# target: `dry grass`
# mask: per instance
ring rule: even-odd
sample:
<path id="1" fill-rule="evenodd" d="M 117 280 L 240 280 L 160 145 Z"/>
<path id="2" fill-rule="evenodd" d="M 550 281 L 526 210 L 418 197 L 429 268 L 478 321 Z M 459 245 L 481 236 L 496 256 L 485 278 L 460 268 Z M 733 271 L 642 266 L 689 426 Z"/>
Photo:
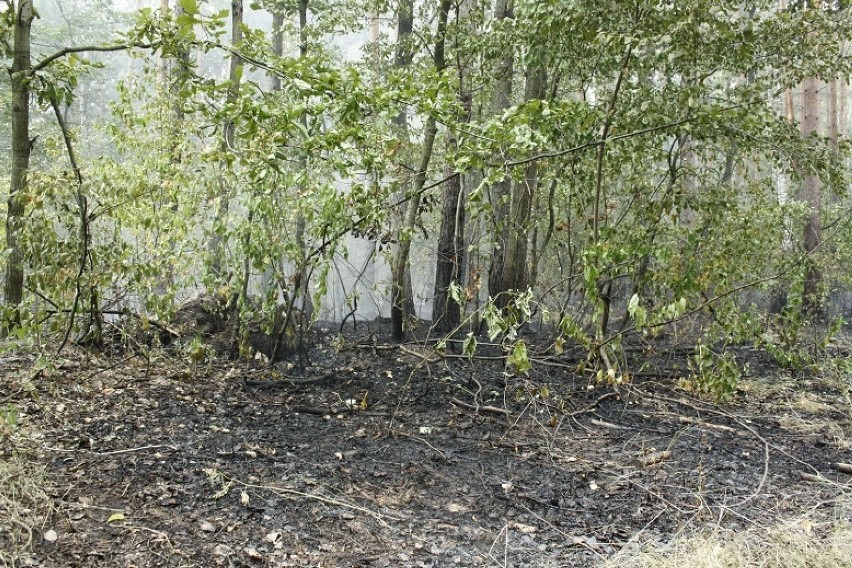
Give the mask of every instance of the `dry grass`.
<path id="1" fill-rule="evenodd" d="M 8 458 L 0 456 L 0 567 L 10 567 L 24 565 L 23 561 L 31 557 L 34 542 L 42 537 L 42 529 L 52 510 L 51 500 L 45 489 L 45 473 L 42 467 L 17 457 Z"/>
<path id="2" fill-rule="evenodd" d="M 795 410 L 806 413 L 816 415 L 829 413 L 835 410 L 835 406 L 821 400 L 819 396 L 813 393 L 807 392 L 800 392 L 796 398 L 790 402 L 790 406 Z"/>
<path id="3" fill-rule="evenodd" d="M 852 521 L 847 507 L 845 514 L 838 515 L 838 519 L 830 522 L 817 523 L 808 518 L 776 525 L 770 528 L 758 527 L 743 531 L 735 532 L 721 530 L 697 534 L 677 539 L 664 547 L 624 550 L 604 565 L 609 568 L 852 568 Z"/>

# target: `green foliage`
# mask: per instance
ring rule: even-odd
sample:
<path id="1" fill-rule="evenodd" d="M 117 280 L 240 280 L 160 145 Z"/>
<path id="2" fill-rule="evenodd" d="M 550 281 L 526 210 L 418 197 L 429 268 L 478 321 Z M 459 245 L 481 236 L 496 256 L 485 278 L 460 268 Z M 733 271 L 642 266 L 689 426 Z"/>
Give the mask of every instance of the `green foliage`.
<path id="1" fill-rule="evenodd" d="M 526 374 L 532 367 L 529 358 L 527 346 L 525 340 L 518 340 L 514 345 L 507 359 L 507 364 L 512 366 L 516 374 Z"/>
<path id="2" fill-rule="evenodd" d="M 81 152 L 91 231 L 90 266 L 78 281 L 80 216 L 58 134 L 45 128 L 31 174 L 23 241 L 36 320 L 69 306 L 77 288 L 100 291 L 103 306 L 135 306 L 147 313 L 168 316 L 180 291 L 201 288 L 236 301 L 242 324 L 260 318 L 269 330 L 281 297 L 306 291 L 320 300 L 335 255 L 345 255 L 344 237 L 353 232 L 380 241 L 419 238 L 419 230 L 399 232 L 396 211 L 409 201 L 425 123 L 432 117 L 442 125 L 427 180 L 436 182 L 449 170 L 475 181 L 466 206 L 481 241 L 469 243 L 478 253 L 499 246 L 507 222 L 497 222 L 496 211 L 518 205 L 512 194 L 497 202 L 494 186 L 503 181 L 534 196 L 526 234 L 531 289 L 510 291 L 504 310 L 488 302 L 481 314 L 491 340 L 500 339 L 517 374 L 529 371 L 527 345 L 516 336 L 535 308 L 558 317 L 557 351 L 569 340 L 585 348 L 603 373 L 616 372 L 622 335 L 630 330 L 653 336 L 690 318 L 701 324 L 695 335 L 710 345 L 766 338 L 761 344 L 788 366 L 808 365 L 796 350 L 810 321 L 801 314 L 805 262 L 797 247 L 805 208 L 788 195 L 779 199 L 779 178 L 793 188 L 814 171 L 839 203 L 825 207 L 831 242 L 808 258 L 830 282 L 852 284 L 852 227 L 841 222 L 847 206 L 849 144 L 804 138 L 779 112 L 778 94 L 807 77 L 848 77 L 851 68 L 841 40 L 852 32 L 848 13 L 813 10 L 777 11 L 775 1 L 757 0 L 744 9 L 739 3 L 690 0 L 675 3 L 650 0 L 617 3 L 515 0 L 513 18 L 493 22 L 493 2 L 475 2 L 449 19 L 446 73 L 435 74 L 433 58 L 436 4 L 418 6 L 412 45 L 396 46 L 385 28 L 356 62 L 345 57 L 328 39 L 364 31 L 364 14 L 390 15 L 397 5 L 384 1 L 328 0 L 309 3 L 306 55 L 298 54 L 297 2 L 263 1 L 257 7 L 284 11 L 285 54 L 274 55 L 270 32 L 245 24 L 240 45 L 226 46 L 229 13 L 195 0 L 180 0 L 180 14 L 148 9 L 137 11 L 123 39 L 156 45 L 125 63 L 136 71 L 117 83 L 110 118 L 98 117 L 97 141 L 89 128 L 75 133 Z M 112 62 L 80 55 L 61 59 L 37 74 L 31 85 L 40 106 L 52 100 L 76 107 Z M 699 388 L 719 398 L 730 393 L 737 378 L 734 361 L 700 344 L 692 364 Z M 764 295 L 787 288 L 788 303 L 777 327 L 744 297 L 745 290 Z M 507 57 L 513 61 L 508 107 L 494 114 L 495 90 Z M 417 224 L 428 234 L 435 223 L 436 190 L 425 190 Z M 524 96 L 527 80 L 535 69 L 544 70 L 546 93 L 541 99 Z M 100 1 L 67 17 L 121 18 Z M 239 57 L 239 80 L 224 78 L 219 68 L 229 57 Z M 0 16 L 0 55 L 8 54 L 9 12 Z M 455 282 L 448 293 L 461 306 L 467 299 L 463 283 Z M 412 53 L 411 66 L 394 65 L 397 48 Z M 250 284 L 260 289 L 261 303 L 241 296 Z M 478 340 L 469 334 L 462 347 L 472 357 Z M 61 18 L 50 25 L 52 35 L 65 34 Z M 463 95 L 470 95 L 471 118 L 467 122 Z M 63 326 L 55 316 L 46 325 L 55 332 Z M 99 41 L 91 25 L 81 37 Z M 224 244 L 219 253 L 209 243 L 216 238 Z"/>
<path id="3" fill-rule="evenodd" d="M 710 394 L 717 401 L 728 399 L 735 392 L 737 384 L 742 377 L 742 371 L 735 358 L 732 354 L 727 352 L 717 353 L 706 345 L 699 343 L 695 349 L 695 353 L 690 362 L 691 375 L 689 380 L 695 389 L 702 393 Z"/>

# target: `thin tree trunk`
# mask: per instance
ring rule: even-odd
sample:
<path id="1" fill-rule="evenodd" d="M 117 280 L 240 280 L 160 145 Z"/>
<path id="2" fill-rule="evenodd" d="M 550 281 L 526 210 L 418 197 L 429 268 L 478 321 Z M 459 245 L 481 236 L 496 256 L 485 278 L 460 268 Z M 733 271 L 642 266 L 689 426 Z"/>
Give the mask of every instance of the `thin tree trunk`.
<path id="1" fill-rule="evenodd" d="M 397 21 L 397 41 L 394 64 L 397 69 L 405 69 L 411 66 L 414 54 L 412 43 L 414 18 L 414 0 L 400 0 Z M 415 310 L 410 266 L 406 265 L 402 277 L 402 303 L 403 317 L 414 317 Z M 403 107 L 393 121 L 398 128 L 400 137 L 406 144 L 410 141 L 407 114 L 407 109 Z M 393 223 L 398 226 L 402 226 L 405 221 L 405 210 L 394 210 L 393 216 L 397 217 Z M 395 243 L 391 246 L 392 258 L 399 257 L 401 239 L 397 238 Z M 405 182 L 400 185 L 404 193 L 411 189 L 411 182 Z M 409 175 L 408 170 L 413 169 L 413 165 L 409 165 L 403 175 Z M 397 285 L 392 273 L 392 288 Z"/>
<path id="2" fill-rule="evenodd" d="M 489 294 L 499 308 L 505 307 L 508 300 L 505 293 L 507 289 L 504 276 L 506 249 L 508 242 L 508 221 L 511 190 L 511 180 L 507 178 L 494 184 L 491 189 L 491 200 L 493 212 L 495 241 L 493 246 L 488 278 L 488 286 Z M 514 54 L 510 46 L 505 56 L 498 64 L 493 103 L 493 113 L 500 116 L 511 104 L 513 76 L 514 72 Z M 494 12 L 494 18 L 499 23 L 513 18 L 513 0 L 498 0 Z"/>
<path id="3" fill-rule="evenodd" d="M 215 278 L 220 279 L 224 276 L 222 263 L 225 255 L 225 242 L 221 233 L 225 230 L 224 226 L 227 222 L 230 196 L 229 177 L 231 172 L 228 171 L 227 161 L 223 159 L 223 171 L 220 177 L 220 201 L 217 209 L 215 224 L 210 243 L 211 271 Z M 230 57 L 229 70 L 229 81 L 225 103 L 229 106 L 235 102 L 238 95 L 240 78 L 242 73 L 242 65 L 238 56 L 232 53 Z M 231 0 L 231 46 L 236 49 L 242 40 L 243 4 L 242 0 Z M 220 151 L 224 154 L 232 152 L 235 144 L 235 126 L 233 120 L 228 120 L 224 125 Z"/>
<path id="4" fill-rule="evenodd" d="M 404 279 L 409 260 L 412 234 L 419 212 L 421 199 L 427 176 L 437 132 L 437 123 L 434 115 L 430 115 L 426 123 L 420 163 L 415 176 L 411 199 L 408 206 L 397 253 L 392 266 L 392 294 L 391 319 L 393 339 L 401 342 L 405 337 L 403 322 L 404 318 Z M 445 42 L 448 14 L 451 4 L 451 0 L 441 0 L 434 55 L 435 70 L 440 74 L 445 70 Z"/>
<path id="5" fill-rule="evenodd" d="M 803 240 L 805 252 L 810 254 L 817 250 L 821 237 L 821 180 L 816 173 L 810 171 L 805 174 L 803 181 L 800 198 L 808 208 L 804 225 Z M 803 82 L 802 109 L 802 133 L 805 138 L 812 138 L 819 134 L 820 120 L 820 106 L 819 91 L 820 83 L 817 78 L 808 78 Z M 803 304 L 804 311 L 809 315 L 819 318 L 821 311 L 819 293 L 821 277 L 813 257 L 807 259 Z"/>
<path id="6" fill-rule="evenodd" d="M 285 20 L 285 13 L 280 4 L 276 4 L 271 10 L 272 20 L 272 31 L 271 40 L 273 53 L 280 59 L 283 55 L 283 28 Z M 262 275 L 261 282 L 261 287 L 264 294 L 269 293 L 276 293 L 283 277 L 283 260 L 279 257 L 267 267 Z M 273 73 L 271 76 L 271 87 L 273 91 L 280 91 L 282 87 L 281 77 L 277 74 Z M 264 224 L 268 226 L 269 220 L 264 218 Z M 287 199 L 282 197 L 278 196 L 280 200 Z"/>
<path id="7" fill-rule="evenodd" d="M 299 249 L 299 256 L 293 296 L 293 301 L 300 297 L 302 313 L 309 319 L 314 311 L 309 291 L 308 272 L 305 262 L 306 252 L 305 236 L 306 224 L 304 217 L 300 212 L 296 220 L 296 239 Z M 307 56 L 308 51 L 307 32 L 307 13 L 309 0 L 299 0 L 298 10 L 299 14 L 299 43 L 300 59 L 304 60 Z M 306 188 L 308 176 L 308 155 L 303 149 L 299 156 L 299 166 L 303 175 L 302 194 Z M 302 343 L 304 330 L 300 328 L 297 334 L 297 346 L 300 362 L 302 362 Z M 308 126 L 307 115 L 305 111 L 299 118 L 303 132 L 307 132 Z"/>
<path id="8" fill-rule="evenodd" d="M 838 98 L 839 94 L 838 83 L 838 79 L 832 79 L 829 84 L 829 88 L 827 136 L 835 147 L 838 145 L 839 123 L 839 103 Z"/>
<path id="9" fill-rule="evenodd" d="M 2 328 L 3 334 L 20 324 L 20 306 L 23 296 L 24 271 L 22 250 L 19 239 L 24 219 L 24 197 L 27 187 L 27 178 L 31 149 L 31 141 L 29 137 L 29 104 L 30 96 L 27 82 L 29 78 L 31 66 L 31 27 L 34 16 L 32 0 L 20 0 L 15 18 L 14 34 L 13 61 L 11 72 L 12 100 L 12 160 L 10 190 L 7 206 L 6 233 L 7 246 L 10 251 L 5 277 L 4 295 L 7 308 L 12 309 Z"/>
<path id="10" fill-rule="evenodd" d="M 525 291 L 529 284 L 528 280 L 529 270 L 527 264 L 530 219 L 532 204 L 538 185 L 538 169 L 536 163 L 533 162 L 525 168 L 524 183 L 515 183 L 511 195 L 511 205 L 504 259 L 502 291 L 514 290 L 519 293 Z M 541 98 L 545 87 L 545 70 L 540 66 L 533 66 L 527 72 L 527 81 L 525 91 L 525 101 L 529 102 Z"/>
<path id="11" fill-rule="evenodd" d="M 277 4 L 272 13 L 273 22 L 272 25 L 272 48 L 275 55 L 280 58 L 283 56 L 283 28 L 285 20 L 285 13 Z M 282 87 L 281 77 L 276 73 L 272 75 L 272 89 L 275 91 L 280 91 Z"/>

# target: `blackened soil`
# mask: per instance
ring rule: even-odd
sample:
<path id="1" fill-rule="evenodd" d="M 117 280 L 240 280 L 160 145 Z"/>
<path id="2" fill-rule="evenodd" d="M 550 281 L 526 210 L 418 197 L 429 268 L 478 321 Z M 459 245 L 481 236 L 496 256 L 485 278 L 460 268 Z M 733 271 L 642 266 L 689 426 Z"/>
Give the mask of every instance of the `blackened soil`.
<path id="1" fill-rule="evenodd" d="M 677 533 L 716 524 L 734 528 L 771 523 L 812 509 L 818 512 L 849 486 L 850 477 L 832 470 L 831 462 L 852 462 L 849 409 L 842 394 L 820 382 L 796 383 L 766 374 L 728 403 L 717 406 L 678 390 L 675 378 L 637 378 L 615 390 L 555 362 L 535 366 L 526 378 L 507 376 L 500 360 L 424 359 L 415 346 L 400 348 L 354 336 L 341 340 L 328 335 L 310 355 L 314 366 L 300 373 L 281 365 L 271 370 L 228 362 L 201 363 L 195 370 L 176 355 L 149 363 L 138 357 L 81 360 L 33 375 L 25 358 L 4 365 L 0 391 L 19 411 L 19 434 L 3 439 L 0 455 L 22 454 L 46 464 L 58 511 L 34 535 L 33 552 L 20 558 L 20 566 L 185 566 L 372 566 L 594 566 L 624 547 L 649 542 L 666 543 Z M 826 478 L 825 482 L 803 481 L 801 472 Z M 50 529 L 59 537 L 52 543 L 41 536 Z"/>

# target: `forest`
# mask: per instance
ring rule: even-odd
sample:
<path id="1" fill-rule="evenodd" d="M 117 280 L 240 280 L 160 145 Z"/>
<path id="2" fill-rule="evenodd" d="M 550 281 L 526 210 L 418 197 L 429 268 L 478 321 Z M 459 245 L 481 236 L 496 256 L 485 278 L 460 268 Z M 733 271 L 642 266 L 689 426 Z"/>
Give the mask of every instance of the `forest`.
<path id="1" fill-rule="evenodd" d="M 2 0 L 0 12 L 0 193 L 7 204 L 2 232 L 3 305 L 0 314 L 0 567 L 52 566 L 778 566 L 851 567 L 852 527 L 852 158 L 850 98 L 852 13 L 846 0 L 118 0 Z"/>

